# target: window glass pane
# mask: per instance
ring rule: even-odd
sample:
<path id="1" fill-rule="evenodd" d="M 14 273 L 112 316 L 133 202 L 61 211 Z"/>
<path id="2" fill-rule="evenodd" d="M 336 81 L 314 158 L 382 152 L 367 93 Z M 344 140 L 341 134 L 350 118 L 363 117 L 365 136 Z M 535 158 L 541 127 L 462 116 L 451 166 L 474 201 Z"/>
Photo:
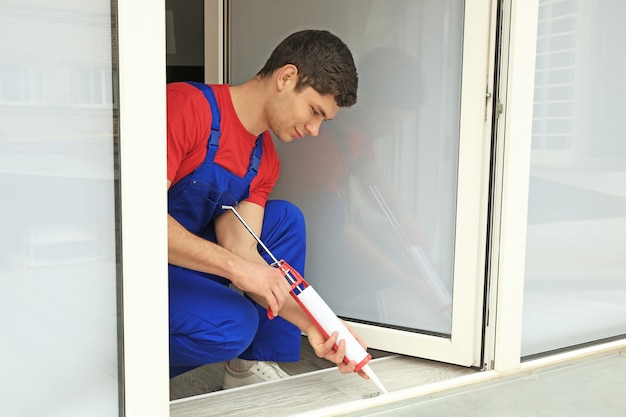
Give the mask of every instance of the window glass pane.
<path id="1" fill-rule="evenodd" d="M 368 1 L 356 0 L 309 2 L 232 0 L 232 52 L 230 82 L 244 82 L 259 70 L 275 45 L 291 32 L 307 28 L 326 28 L 340 36 L 352 49 L 360 79 L 358 103 L 322 126 L 319 136 L 287 144 L 276 141 L 281 160 L 281 177 L 272 198 L 285 198 L 299 205 L 307 218 L 308 248 L 305 276 L 338 315 L 363 321 L 442 334 L 450 334 L 459 131 L 463 16 L 463 1 L 417 0 Z"/>
<path id="2" fill-rule="evenodd" d="M 112 21 L 110 0 L 57 0 L 3 0 L 0 8 L 0 213 L 0 325 L 2 366 L 0 416 L 116 416 L 119 410 L 118 339 L 114 146 L 116 126 L 113 92 L 115 65 L 112 59 Z"/>
<path id="3" fill-rule="evenodd" d="M 572 0 L 554 1 L 540 0 L 536 72 L 535 103 L 531 164 L 522 354 L 526 356 L 626 333 L 626 135 L 626 102 L 626 80 L 623 75 L 626 64 L 626 50 L 623 46 L 626 32 L 622 17 L 626 14 L 626 3 L 619 0 L 580 1 Z"/>

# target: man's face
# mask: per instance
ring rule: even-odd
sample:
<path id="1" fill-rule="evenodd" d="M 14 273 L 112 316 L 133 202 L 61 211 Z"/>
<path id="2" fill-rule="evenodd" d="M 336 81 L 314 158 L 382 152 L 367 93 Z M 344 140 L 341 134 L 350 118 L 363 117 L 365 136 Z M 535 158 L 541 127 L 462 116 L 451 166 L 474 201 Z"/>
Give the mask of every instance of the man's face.
<path id="1" fill-rule="evenodd" d="M 281 141 L 288 143 L 295 139 L 300 139 L 308 135 L 314 137 L 318 135 L 322 122 L 334 118 L 338 112 L 339 108 L 332 95 L 321 95 L 311 87 L 306 87 L 298 92 L 291 86 L 279 92 L 271 101 L 269 111 L 269 120 L 270 128 Z"/>

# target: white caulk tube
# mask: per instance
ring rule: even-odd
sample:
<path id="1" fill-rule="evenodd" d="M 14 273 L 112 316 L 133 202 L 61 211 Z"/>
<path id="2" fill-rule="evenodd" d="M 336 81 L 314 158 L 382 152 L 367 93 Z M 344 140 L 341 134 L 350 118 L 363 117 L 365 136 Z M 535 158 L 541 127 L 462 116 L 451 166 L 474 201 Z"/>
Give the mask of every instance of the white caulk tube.
<path id="1" fill-rule="evenodd" d="M 291 294 L 296 301 L 315 323 L 318 328 L 322 331 L 327 338 L 336 331 L 338 332 L 337 345 L 343 338 L 346 347 L 345 358 L 346 363 L 355 360 L 356 364 L 355 372 L 361 370 L 375 383 L 382 393 L 389 393 L 368 364 L 371 356 L 360 344 L 344 324 L 334 313 L 312 286 L 310 285 L 296 295 L 292 290 Z"/>

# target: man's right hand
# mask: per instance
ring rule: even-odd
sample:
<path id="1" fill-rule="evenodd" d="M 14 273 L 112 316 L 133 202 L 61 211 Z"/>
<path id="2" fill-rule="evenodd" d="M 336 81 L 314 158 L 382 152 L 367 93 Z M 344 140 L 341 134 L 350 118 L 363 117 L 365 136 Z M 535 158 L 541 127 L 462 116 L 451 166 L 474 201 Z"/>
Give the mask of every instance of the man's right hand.
<path id="1" fill-rule="evenodd" d="M 268 265 L 249 261 L 244 261 L 241 265 L 241 272 L 231 279 L 235 286 L 246 293 L 257 302 L 265 307 L 269 308 L 274 316 L 277 316 L 282 307 L 288 299 L 291 288 L 279 269 Z"/>

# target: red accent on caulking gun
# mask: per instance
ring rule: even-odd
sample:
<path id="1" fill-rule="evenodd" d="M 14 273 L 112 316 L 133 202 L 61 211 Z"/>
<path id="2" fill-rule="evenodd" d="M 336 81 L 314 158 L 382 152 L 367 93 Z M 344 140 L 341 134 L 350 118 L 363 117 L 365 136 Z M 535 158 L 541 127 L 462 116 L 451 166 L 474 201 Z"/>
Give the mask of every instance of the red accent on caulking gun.
<path id="1" fill-rule="evenodd" d="M 290 265 L 285 261 L 281 259 L 279 267 L 286 277 L 290 274 L 295 280 L 291 285 L 291 289 L 290 293 L 292 297 L 320 331 L 327 340 L 330 336 L 306 306 L 303 304 L 294 290 L 298 286 L 302 284 L 303 289 L 309 286 L 308 282 Z M 371 355 L 368 353 L 364 359 L 356 365 L 355 372 L 357 372 L 371 360 Z M 345 356 L 343 360 L 347 365 L 351 359 Z M 336 342 L 333 349 L 338 350 L 338 344 Z M 268 317 L 271 311 L 268 308 Z M 291 282 L 291 278 L 287 280 Z"/>

